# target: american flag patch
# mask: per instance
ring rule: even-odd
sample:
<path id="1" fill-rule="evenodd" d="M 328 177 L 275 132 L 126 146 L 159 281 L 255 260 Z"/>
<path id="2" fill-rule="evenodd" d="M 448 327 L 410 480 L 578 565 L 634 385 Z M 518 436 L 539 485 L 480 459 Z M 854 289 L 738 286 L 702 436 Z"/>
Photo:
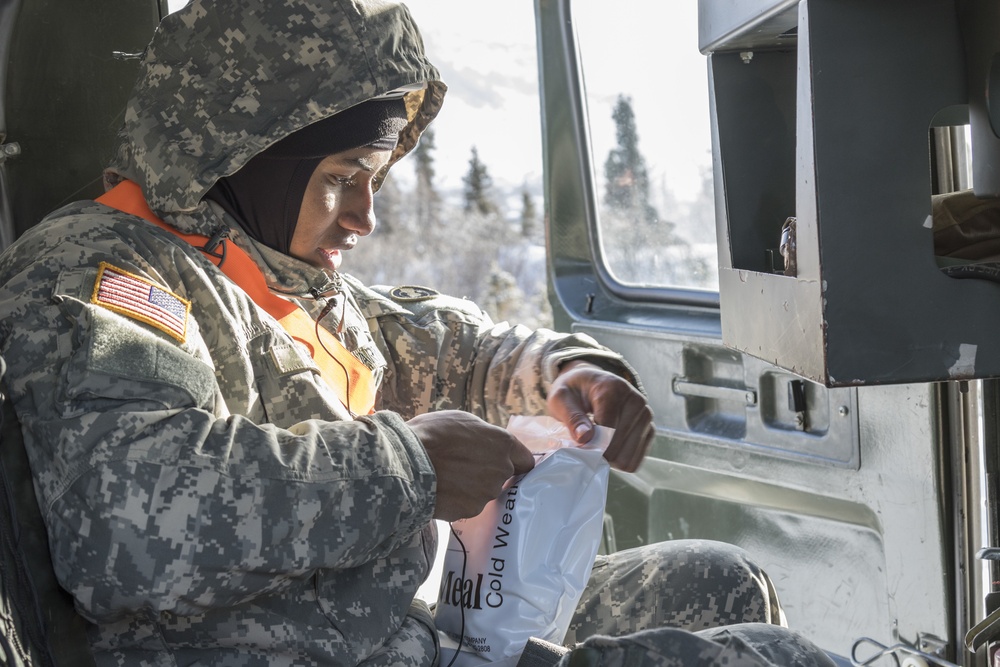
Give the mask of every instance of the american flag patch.
<path id="1" fill-rule="evenodd" d="M 172 336 L 181 342 L 185 342 L 187 320 L 191 302 L 143 278 L 103 262 L 99 266 L 99 271 L 91 302 L 151 325 Z"/>

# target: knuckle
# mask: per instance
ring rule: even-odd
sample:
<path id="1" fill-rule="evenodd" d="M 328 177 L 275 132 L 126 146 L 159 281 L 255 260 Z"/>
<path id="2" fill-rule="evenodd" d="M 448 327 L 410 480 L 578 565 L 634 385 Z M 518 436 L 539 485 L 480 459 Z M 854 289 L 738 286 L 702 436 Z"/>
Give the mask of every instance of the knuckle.
<path id="1" fill-rule="evenodd" d="M 553 401 L 565 401 L 567 396 L 569 396 L 571 392 L 570 388 L 564 384 L 558 384 L 552 386 L 549 392 L 548 400 Z"/>

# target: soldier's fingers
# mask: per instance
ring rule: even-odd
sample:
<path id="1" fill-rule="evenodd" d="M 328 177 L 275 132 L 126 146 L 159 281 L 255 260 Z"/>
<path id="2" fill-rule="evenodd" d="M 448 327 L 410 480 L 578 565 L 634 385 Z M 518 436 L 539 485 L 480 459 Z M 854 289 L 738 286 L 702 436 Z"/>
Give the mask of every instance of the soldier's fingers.
<path id="1" fill-rule="evenodd" d="M 564 385 L 554 390 L 548 401 L 548 410 L 551 416 L 565 425 L 576 442 L 583 445 L 589 442 L 594 436 L 593 422 L 588 414 L 590 409 L 589 404 L 581 393 L 569 385 Z"/>
<path id="2" fill-rule="evenodd" d="M 630 459 L 621 470 L 629 472 L 634 472 L 638 469 L 648 452 L 655 434 L 655 429 L 654 424 L 650 423 L 640 438 L 638 445 L 632 450 Z"/>
<path id="3" fill-rule="evenodd" d="M 643 400 L 629 402 L 622 410 L 618 417 L 615 433 L 606 453 L 607 459 L 620 469 L 631 472 L 636 469 L 647 451 L 651 440 L 652 411 Z"/>
<path id="4" fill-rule="evenodd" d="M 515 441 L 515 445 L 512 447 L 511 456 L 511 462 L 513 466 L 515 475 L 523 474 L 533 469 L 535 462 L 534 456 L 528 448 L 519 441 Z"/>

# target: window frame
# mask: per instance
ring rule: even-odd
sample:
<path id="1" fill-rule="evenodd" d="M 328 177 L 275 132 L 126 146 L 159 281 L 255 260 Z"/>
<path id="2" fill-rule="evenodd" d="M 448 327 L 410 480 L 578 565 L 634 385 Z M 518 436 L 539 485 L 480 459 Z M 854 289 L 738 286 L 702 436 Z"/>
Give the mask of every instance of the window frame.
<path id="1" fill-rule="evenodd" d="M 652 313 L 636 307 L 644 304 L 661 312 L 663 307 L 678 308 L 702 320 L 698 330 L 717 330 L 720 301 L 718 291 L 682 287 L 633 285 L 620 282 L 610 271 L 602 252 L 596 172 L 589 127 L 589 114 L 577 37 L 572 15 L 573 0 L 536 0 L 543 136 L 543 164 L 551 288 L 553 302 L 559 304 L 571 318 L 589 318 L 601 311 L 608 311 L 608 316 L 623 321 L 648 322 Z M 713 156 L 713 174 L 717 183 L 718 162 Z M 719 193 L 715 193 L 716 206 L 725 206 Z M 715 102 L 710 89 L 710 108 Z"/>

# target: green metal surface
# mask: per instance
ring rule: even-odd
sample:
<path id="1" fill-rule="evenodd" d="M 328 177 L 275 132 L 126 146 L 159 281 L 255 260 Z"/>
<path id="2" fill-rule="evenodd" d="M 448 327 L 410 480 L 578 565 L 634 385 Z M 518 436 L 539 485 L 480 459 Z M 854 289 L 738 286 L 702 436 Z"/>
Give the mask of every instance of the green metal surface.
<path id="1" fill-rule="evenodd" d="M 6 87 L 4 93 L 8 142 L 17 142 L 21 154 L 6 163 L 15 233 L 19 235 L 50 211 L 72 201 L 102 194 L 101 173 L 112 151 L 126 101 L 137 72 L 137 60 L 115 59 L 112 52 L 137 53 L 143 51 L 160 17 L 159 0 L 137 0 L 113 3 L 96 0 L 34 0 L 23 3 L 18 14 L 6 64 Z"/>
<path id="2" fill-rule="evenodd" d="M 958 655 L 958 563 L 955 512 L 977 497 L 954 489 L 955 458 L 961 458 L 969 439 L 947 428 L 939 385 L 911 383 L 872 387 L 826 387 L 776 365 L 768 354 L 745 354 L 723 344 L 725 313 L 705 302 L 671 300 L 665 292 L 621 290 L 599 264 L 596 203 L 581 74 L 573 39 L 572 0 L 537 0 L 546 193 L 552 301 L 558 327 L 586 332 L 624 354 L 643 376 L 658 432 L 649 457 L 637 474 L 614 474 L 608 504 L 610 541 L 619 549 L 663 539 L 702 538 L 731 542 L 746 548 L 774 579 L 792 626 L 835 654 L 850 655 L 854 641 L 865 635 L 886 645 L 945 646 L 943 657 Z M 743 178 L 742 192 L 756 199 L 744 208 L 730 204 L 728 213 L 748 219 L 765 210 L 780 223 L 795 205 L 796 149 L 800 127 L 794 111 L 796 88 L 781 88 L 776 82 L 797 72 L 797 62 L 777 52 L 753 60 L 759 91 L 753 96 L 740 95 L 742 81 L 720 93 L 745 106 L 730 113 L 728 130 L 744 132 L 755 123 L 771 122 L 775 127 L 748 140 L 753 149 L 744 163 L 716 159 L 716 183 L 727 168 L 729 179 Z M 731 309 L 729 326 L 740 334 L 755 334 L 786 311 L 781 299 L 764 308 L 747 295 Z M 769 286 L 739 281 L 763 268 L 763 256 L 742 245 L 771 245 L 762 227 L 736 231 L 749 266 L 731 273 L 743 295 Z M 766 41 L 774 48 L 788 21 L 766 12 L 752 12 L 769 31 Z M 815 302 L 815 313 L 821 308 L 819 282 L 787 297 L 788 306 Z M 799 343 L 802 355 L 823 354 L 821 329 L 813 339 Z M 732 77 L 751 74 L 737 55 L 723 54 Z M 794 382 L 800 394 L 801 415 L 789 406 Z M 758 2 L 786 13 L 796 2 Z M 651 81 L 667 76 L 657 71 L 655 58 L 649 61 Z M 746 44 L 755 35 L 730 26 Z M 729 225 L 719 224 L 720 243 L 729 238 Z M 652 58 L 627 49 L 627 58 Z M 769 344 L 780 345 L 781 330 Z"/>

